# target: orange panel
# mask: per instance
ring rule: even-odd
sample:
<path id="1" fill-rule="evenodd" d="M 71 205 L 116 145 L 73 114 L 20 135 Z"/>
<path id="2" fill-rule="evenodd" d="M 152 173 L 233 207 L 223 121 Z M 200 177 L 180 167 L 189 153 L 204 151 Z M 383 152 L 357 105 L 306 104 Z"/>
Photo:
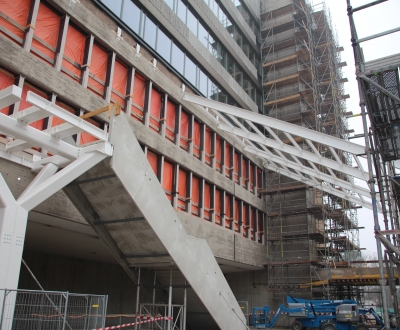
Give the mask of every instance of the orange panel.
<path id="1" fill-rule="evenodd" d="M 237 183 L 239 183 L 238 177 L 239 167 L 239 157 L 238 153 L 234 152 L 234 181 Z"/>
<path id="2" fill-rule="evenodd" d="M 200 123 L 196 121 L 194 121 L 193 141 L 194 142 L 193 147 L 194 145 L 193 151 L 194 155 L 196 158 L 200 158 L 200 142 L 201 138 L 200 127 Z"/>
<path id="3" fill-rule="evenodd" d="M 143 111 L 145 103 L 146 79 L 135 72 L 134 83 L 133 92 L 132 103 L 133 101 L 132 108 L 132 116 L 139 121 L 142 121 L 143 117 Z"/>
<path id="4" fill-rule="evenodd" d="M 234 206 L 234 230 L 237 232 L 239 232 L 239 228 L 240 214 L 240 207 L 239 200 L 235 199 Z"/>
<path id="5" fill-rule="evenodd" d="M 178 201 L 178 205 L 179 209 L 185 209 L 186 205 L 186 203 L 185 199 L 187 198 L 187 193 L 186 189 L 187 175 L 186 171 L 179 169 L 179 178 Z"/>
<path id="6" fill-rule="evenodd" d="M 250 179 L 249 177 L 250 183 L 250 191 L 253 192 L 254 190 L 253 178 L 254 176 L 254 166 L 252 165 L 250 165 Z"/>
<path id="7" fill-rule="evenodd" d="M 14 78 L 12 74 L 2 70 L 0 70 L 0 90 L 2 90 L 14 84 Z M 2 113 L 8 115 L 9 113 L 9 108 L 10 108 L 9 106 L 2 109 L 0 109 L 0 113 Z"/>
<path id="8" fill-rule="evenodd" d="M 230 201 L 231 201 L 230 196 L 226 194 L 225 197 L 225 226 L 226 228 L 230 228 L 231 224 L 231 218 Z"/>
<path id="9" fill-rule="evenodd" d="M 31 0 L 12 0 L 14 1 L 6 0 L 0 0 L 0 11 L 10 18 L 15 22 L 10 22 L 1 17 L 0 18 L 0 26 L 2 26 L 7 30 L 17 36 L 18 38 L 23 39 L 24 37 L 24 32 L 23 30 L 27 24 L 29 11 L 30 12 Z M 9 38 L 4 32 L 0 32 L 0 34 L 5 35 Z M 21 45 L 21 42 L 16 42 Z"/>
<path id="10" fill-rule="evenodd" d="M 243 227 L 242 232 L 243 230 L 243 236 L 246 237 L 247 237 L 248 230 L 247 228 L 248 224 L 247 219 L 247 205 L 243 203 L 242 208 L 242 223 Z"/>
<path id="11" fill-rule="evenodd" d="M 230 147 L 227 143 L 226 145 L 225 150 L 225 175 L 226 177 L 230 177 L 231 160 Z"/>
<path id="12" fill-rule="evenodd" d="M 204 187 L 204 218 L 208 220 L 210 220 L 210 216 L 211 200 L 211 187 L 210 185 L 206 183 Z"/>
<path id="13" fill-rule="evenodd" d="M 108 57 L 108 53 L 99 46 L 97 44 L 93 44 L 92 56 L 91 60 L 90 69 L 90 73 L 88 86 L 90 90 L 102 97 L 103 97 L 105 88 L 105 83 L 107 71 Z"/>
<path id="14" fill-rule="evenodd" d="M 74 114 L 76 113 L 74 109 L 63 103 L 58 101 L 56 101 L 56 105 L 60 106 L 61 107 L 71 113 Z M 57 126 L 65 122 L 59 118 L 54 116 L 52 120 L 51 127 Z"/>
<path id="15" fill-rule="evenodd" d="M 34 31 L 34 37 L 32 43 L 32 47 L 36 50 L 40 52 L 39 58 L 44 59 L 48 64 L 52 64 L 55 57 L 55 50 L 56 48 L 60 30 L 61 18 L 58 14 L 48 7 L 41 2 L 39 6 L 38 14 Z M 49 58 L 41 58 L 42 54 Z"/>
<path id="16" fill-rule="evenodd" d="M 83 63 L 84 54 L 86 42 L 86 36 L 74 27 L 69 24 L 68 28 L 63 58 L 62 63 L 62 68 L 67 70 L 74 75 L 74 79 L 78 82 L 80 81 L 82 72 L 81 67 Z M 69 74 L 67 76 L 72 78 Z"/>
<path id="17" fill-rule="evenodd" d="M 211 166 L 211 158 L 212 140 L 212 133 L 208 127 L 206 127 L 205 142 L 205 158 L 206 164 L 207 164 Z"/>
<path id="18" fill-rule="evenodd" d="M 162 96 L 159 92 L 154 89 L 152 89 L 151 99 L 150 114 L 150 128 L 157 132 L 159 132 L 160 128 L 161 110 L 162 104 Z"/>
<path id="19" fill-rule="evenodd" d="M 247 162 L 243 157 L 242 160 L 242 171 L 241 175 L 242 185 L 244 187 L 246 187 L 247 175 L 246 177 L 247 167 Z"/>
<path id="20" fill-rule="evenodd" d="M 192 214 L 197 215 L 199 214 L 199 179 L 193 176 L 192 181 Z"/>
<path id="21" fill-rule="evenodd" d="M 221 191 L 217 189 L 215 191 L 215 223 L 217 224 L 221 224 Z"/>
<path id="22" fill-rule="evenodd" d="M 112 84 L 112 91 L 111 100 L 114 104 L 118 102 L 124 109 L 125 105 L 125 98 L 127 85 L 128 75 L 128 67 L 121 63 L 120 61 L 116 60 L 115 63 L 114 70 L 114 74 Z"/>
<path id="23" fill-rule="evenodd" d="M 152 152 L 148 151 L 147 152 L 147 159 L 151 166 L 153 170 L 153 172 L 157 175 L 158 173 L 158 158 L 156 154 Z"/>
<path id="24" fill-rule="evenodd" d="M 222 153 L 222 143 L 221 139 L 217 134 L 216 139 L 216 146 L 215 150 L 216 164 L 216 169 L 219 171 L 221 171 Z"/>
<path id="25" fill-rule="evenodd" d="M 80 145 L 82 145 L 90 143 L 98 140 L 98 139 L 91 135 L 85 132 L 82 132 L 81 135 L 80 141 Z M 96 126 L 96 127 L 100 127 L 101 126 L 100 123 L 90 118 L 85 119 L 85 121 L 86 121 Z"/>
<path id="26" fill-rule="evenodd" d="M 167 198 L 172 201 L 173 181 L 173 164 L 170 163 L 165 161 L 164 163 L 163 180 L 163 188 L 166 192 Z"/>
<path id="27" fill-rule="evenodd" d="M 21 111 L 28 108 L 32 106 L 30 103 L 26 102 L 26 99 L 28 91 L 31 91 L 41 96 L 46 99 L 47 99 L 47 95 L 43 92 L 33 87 L 27 83 L 24 83 L 24 85 L 22 91 L 22 98 L 20 102 L 19 111 Z M 44 123 L 44 119 L 42 119 L 37 121 L 30 124 L 30 126 L 31 126 L 39 130 L 43 130 Z"/>
<path id="28" fill-rule="evenodd" d="M 175 131 L 176 111 L 176 105 L 170 101 L 168 99 L 167 103 L 167 107 L 166 126 L 166 138 L 169 140 L 173 142 L 175 141 Z"/>
<path id="29" fill-rule="evenodd" d="M 187 150 L 188 148 L 188 141 L 187 143 L 189 132 L 189 116 L 186 112 L 182 111 L 181 114 L 181 118 L 180 131 L 181 139 L 180 144 L 181 148 Z"/>
<path id="30" fill-rule="evenodd" d="M 256 210 L 254 208 L 250 207 L 250 238 L 253 240 L 255 240 L 254 236 L 255 220 L 255 216 Z"/>

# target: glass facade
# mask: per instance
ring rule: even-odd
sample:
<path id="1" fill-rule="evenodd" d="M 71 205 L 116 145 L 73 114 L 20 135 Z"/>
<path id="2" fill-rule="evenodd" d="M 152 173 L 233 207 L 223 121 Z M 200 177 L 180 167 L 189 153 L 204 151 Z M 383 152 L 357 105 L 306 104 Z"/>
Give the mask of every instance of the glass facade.
<path id="1" fill-rule="evenodd" d="M 180 74 L 187 79 L 187 81 L 206 97 L 226 103 L 235 104 L 233 98 L 222 92 L 220 87 L 200 68 L 196 61 L 190 58 L 170 36 L 138 6 L 132 1 L 126 0 L 122 1 L 101 0 L 104 4 L 140 37 Z M 240 66 L 219 42 L 207 30 L 190 10 L 182 0 L 166 1 L 166 3 L 174 6 L 174 10 L 180 18 L 199 39 L 203 44 L 213 55 L 245 91 L 251 98 L 255 102 L 262 99 L 261 92 L 253 83 L 249 77 Z M 257 105 L 262 110 L 262 105 L 260 101 Z"/>

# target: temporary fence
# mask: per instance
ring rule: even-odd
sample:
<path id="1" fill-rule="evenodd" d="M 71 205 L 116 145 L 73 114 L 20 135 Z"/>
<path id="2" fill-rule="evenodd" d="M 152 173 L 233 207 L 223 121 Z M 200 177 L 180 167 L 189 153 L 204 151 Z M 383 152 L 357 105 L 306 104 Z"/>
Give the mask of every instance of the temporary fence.
<path id="1" fill-rule="evenodd" d="M 78 294 L 66 292 L 17 290 L 0 289 L 0 330 L 20 330 L 24 329 L 59 330 L 87 330 L 105 326 L 106 315 L 108 296 L 104 295 L 94 295 Z"/>
<path id="2" fill-rule="evenodd" d="M 172 320 L 172 317 L 167 317 L 164 316 L 160 317 L 140 317 L 142 321 L 138 321 L 131 323 L 123 324 L 119 325 L 93 329 L 94 330 L 107 330 L 124 328 L 139 325 L 151 323 L 156 323 L 156 329 L 165 329 L 164 325 L 162 324 L 157 324 L 158 321 L 165 321 Z"/>

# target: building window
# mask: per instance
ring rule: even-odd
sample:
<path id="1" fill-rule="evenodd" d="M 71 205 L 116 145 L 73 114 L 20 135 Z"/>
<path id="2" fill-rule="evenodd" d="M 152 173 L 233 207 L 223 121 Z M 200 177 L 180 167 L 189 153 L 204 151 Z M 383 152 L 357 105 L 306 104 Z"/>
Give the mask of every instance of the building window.
<path id="1" fill-rule="evenodd" d="M 171 48 L 172 42 L 170 38 L 163 32 L 159 29 L 158 31 L 157 38 L 157 52 L 168 62 L 170 62 L 171 56 Z"/>
<path id="2" fill-rule="evenodd" d="M 119 17 L 121 12 L 121 8 L 122 0 L 102 0 L 103 3 L 114 13 Z"/>
<path id="3" fill-rule="evenodd" d="M 179 47 L 174 44 L 172 46 L 172 58 L 171 63 L 174 68 L 180 73 L 183 75 L 184 71 L 184 58 L 185 58 L 184 54 L 179 48 Z"/>
<path id="4" fill-rule="evenodd" d="M 132 1 L 126 0 L 125 2 L 124 0 L 124 5 L 122 15 L 122 19 L 134 32 L 138 34 L 140 33 L 141 11 Z M 109 1 L 112 2 L 112 0 Z"/>
<path id="5" fill-rule="evenodd" d="M 145 22 L 144 35 L 144 39 L 148 45 L 155 49 L 157 33 L 157 27 L 152 21 L 149 17 L 146 16 Z"/>
<path id="6" fill-rule="evenodd" d="M 197 68 L 194 62 L 192 61 L 186 56 L 185 67 L 185 78 L 194 86 L 196 86 L 197 76 Z"/>

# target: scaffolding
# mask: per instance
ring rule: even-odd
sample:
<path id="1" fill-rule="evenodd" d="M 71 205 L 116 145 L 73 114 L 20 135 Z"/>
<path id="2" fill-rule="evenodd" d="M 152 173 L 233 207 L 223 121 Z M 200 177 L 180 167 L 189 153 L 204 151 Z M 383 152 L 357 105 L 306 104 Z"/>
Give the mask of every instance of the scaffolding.
<path id="1" fill-rule="evenodd" d="M 262 53 L 264 100 L 265 111 L 269 116 L 336 137 L 348 139 L 350 131 L 345 117 L 351 113 L 346 111 L 345 101 L 349 96 L 345 94 L 343 83 L 347 81 L 342 75 L 341 68 L 347 64 L 341 61 L 340 52 L 344 49 L 337 44 L 329 13 L 323 0 L 316 3 L 305 0 L 264 0 L 262 7 Z M 329 297 L 335 298 L 335 291 L 330 290 L 329 285 L 303 288 L 302 284 L 318 281 L 317 268 L 349 267 L 351 260 L 360 254 L 356 205 L 352 203 L 323 191 L 316 186 L 305 185 L 271 170 L 266 176 L 267 217 L 266 236 L 268 244 L 268 257 L 269 289 L 282 296 L 295 291 L 307 291 L 312 298 Z M 342 151 L 329 149 L 296 136 L 294 141 L 304 150 L 316 150 L 327 158 L 334 159 L 348 165 L 352 165 L 351 156 Z M 352 178 L 346 175 L 334 172 L 336 176 L 344 181 L 351 182 Z M 274 131 L 286 143 L 290 143 L 282 132 Z M 317 165 L 319 171 L 332 174 L 330 170 Z"/>
<path id="2" fill-rule="evenodd" d="M 400 134 L 400 86 L 399 79 L 400 53 L 372 61 L 366 62 L 361 46 L 363 42 L 378 38 L 396 32 L 400 31 L 400 27 L 363 38 L 359 38 L 354 20 L 353 14 L 386 1 L 375 1 L 355 8 L 351 7 L 351 1 L 347 0 L 347 7 L 350 25 L 358 85 L 360 94 L 361 115 L 363 118 L 364 134 L 370 178 L 371 199 L 380 198 L 382 206 L 384 229 L 381 230 L 376 207 L 374 209 L 374 226 L 377 243 L 377 247 L 380 276 L 380 283 L 385 325 L 389 324 L 388 305 L 393 305 L 398 329 L 400 325 L 400 314 L 398 305 L 395 275 L 398 275 L 398 268 L 400 264 L 400 253 L 399 248 L 400 244 L 399 200 Z M 387 284 L 384 278 L 386 272 L 388 279 L 388 285 L 390 289 L 390 294 L 385 293 Z M 369 121 L 369 128 L 367 122 L 367 114 Z M 382 245 L 385 249 L 383 254 Z"/>

